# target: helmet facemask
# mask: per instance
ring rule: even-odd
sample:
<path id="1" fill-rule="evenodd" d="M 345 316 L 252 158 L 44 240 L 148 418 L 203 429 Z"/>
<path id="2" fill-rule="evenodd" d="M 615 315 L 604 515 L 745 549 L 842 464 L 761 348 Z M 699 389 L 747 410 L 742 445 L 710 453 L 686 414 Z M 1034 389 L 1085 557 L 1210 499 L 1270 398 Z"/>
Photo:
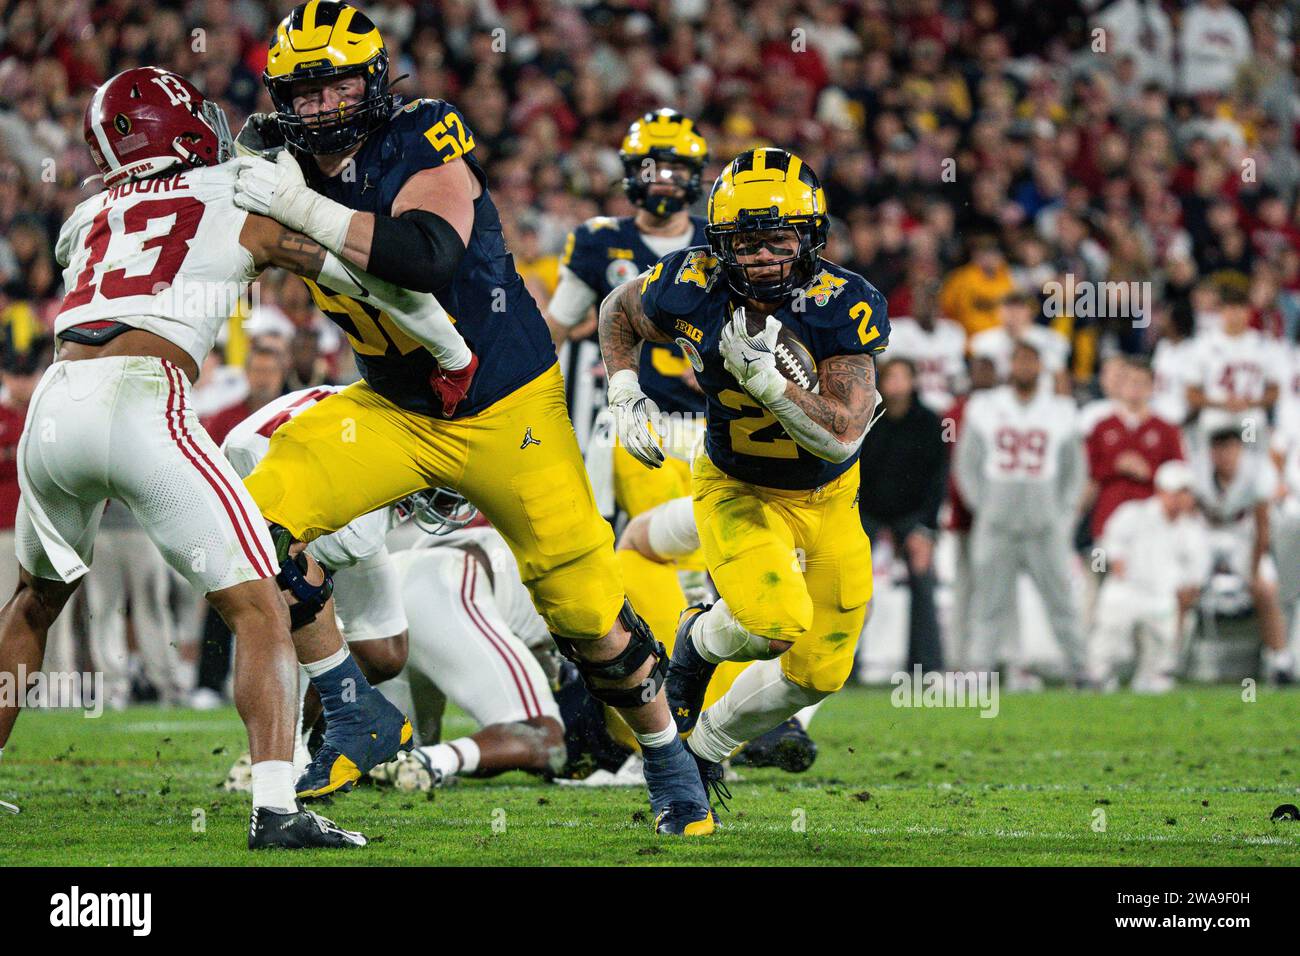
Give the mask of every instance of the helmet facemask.
<path id="1" fill-rule="evenodd" d="M 382 51 L 364 64 L 346 67 L 330 65 L 304 69 L 282 77 L 263 76 L 276 110 L 275 116 L 286 143 L 298 151 L 318 155 L 331 155 L 348 150 L 389 118 L 394 108 L 394 97 L 388 90 L 388 61 L 386 52 Z M 305 80 L 338 80 L 353 76 L 362 77 L 365 91 L 359 101 L 346 103 L 333 110 L 320 112 L 307 116 L 300 115 L 293 109 L 294 85 Z"/>
<path id="2" fill-rule="evenodd" d="M 410 519 L 422 530 L 431 535 L 438 536 L 449 534 L 470 524 L 478 515 L 478 509 L 458 492 L 451 488 L 439 487 L 416 492 L 396 503 L 397 515 L 402 520 Z"/>
<path id="3" fill-rule="evenodd" d="M 712 251 L 723 264 L 730 285 L 735 292 L 745 298 L 763 302 L 783 301 L 793 296 L 813 279 L 826 241 L 825 217 L 786 217 L 745 213 L 734 222 L 707 226 L 706 232 Z M 760 253 L 764 248 L 779 258 L 741 263 Z M 791 230 L 798 245 L 791 254 Z M 758 276 L 753 273 L 775 270 L 772 275 Z"/>
<path id="4" fill-rule="evenodd" d="M 664 218 L 690 206 L 702 196 L 702 163 L 687 159 L 668 149 L 654 149 L 641 156 L 627 155 L 622 156 L 625 175 L 623 186 L 626 194 L 632 203 L 656 216 Z M 682 190 L 680 195 L 652 192 L 651 186 L 665 181 L 660 176 L 661 164 L 684 167 L 686 176 L 674 176 L 672 182 Z"/>

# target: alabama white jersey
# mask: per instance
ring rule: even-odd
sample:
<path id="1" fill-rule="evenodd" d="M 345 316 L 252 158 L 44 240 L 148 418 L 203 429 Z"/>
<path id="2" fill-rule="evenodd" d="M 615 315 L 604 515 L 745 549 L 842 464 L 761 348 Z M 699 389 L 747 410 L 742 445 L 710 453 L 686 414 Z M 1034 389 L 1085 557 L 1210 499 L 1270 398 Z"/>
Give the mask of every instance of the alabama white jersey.
<path id="1" fill-rule="evenodd" d="M 1038 350 L 1045 375 L 1053 375 L 1065 369 L 1070 349 L 1069 341 L 1059 333 L 1046 326 L 1034 324 L 1029 326 L 1019 336 Z M 970 341 L 971 355 L 992 360 L 999 379 L 1004 381 L 1010 372 L 1010 364 L 1016 340 L 1004 327 L 995 327 L 976 334 Z M 891 334 L 891 349 L 893 343 Z"/>
<path id="2" fill-rule="evenodd" d="M 1196 348 L 1194 339 L 1173 340 L 1163 339 L 1157 343 L 1152 356 L 1151 364 L 1154 382 L 1151 403 L 1152 412 L 1180 427 L 1186 420 L 1188 415 L 1187 390 L 1187 376 L 1194 366 L 1193 352 Z"/>
<path id="3" fill-rule="evenodd" d="M 230 164 L 192 169 L 180 173 L 119 184 L 79 204 L 62 228 L 55 255 L 64 269 L 65 300 L 55 326 L 56 334 L 85 323 L 112 321 L 152 332 L 183 348 L 200 367 L 222 327 L 241 302 L 257 272 L 252 255 L 238 242 L 247 214 L 234 205 L 235 168 Z"/>
<path id="4" fill-rule="evenodd" d="M 983 463 L 983 474 L 990 484 L 1009 483 L 1046 483 L 1056 480 L 1063 444 L 1078 440 L 1079 434 L 1076 405 L 1068 398 L 1055 394 L 1041 385 L 1028 403 L 1020 402 L 1010 385 L 975 393 L 969 401 L 964 416 L 963 427 L 979 433 L 987 450 Z"/>
<path id="5" fill-rule="evenodd" d="M 335 611 L 341 631 L 349 644 L 395 637 L 408 629 L 394 566 L 386 544 L 387 535 L 397 522 L 393 508 L 383 508 L 360 516 L 334 532 L 320 536 L 309 543 L 307 550 L 315 559 L 334 573 Z M 341 386 L 320 386 L 297 391 L 276 399 L 247 417 L 229 432 L 222 446 L 222 452 L 241 477 L 247 477 L 268 452 L 274 431 L 289 420 L 341 390 Z"/>
<path id="6" fill-rule="evenodd" d="M 344 387 L 323 385 L 293 392 L 274 400 L 253 413 L 231 429 L 221 447 L 223 453 L 241 477 L 246 478 L 268 452 L 272 435 L 283 424 L 337 392 Z M 319 536 L 309 544 L 308 551 L 319 561 L 331 570 L 338 571 L 379 555 L 386 549 L 386 535 L 397 522 L 389 507 L 359 517 L 332 533 Z"/>
<path id="7" fill-rule="evenodd" d="M 1207 529 L 1199 515 L 1189 514 L 1170 521 L 1159 496 L 1127 501 L 1117 508 L 1108 521 L 1100 543 L 1108 561 L 1122 562 L 1123 572 L 1118 578 L 1153 599 L 1173 604 L 1178 588 L 1201 585 L 1210 574 Z"/>
<path id="8" fill-rule="evenodd" d="M 1249 329 L 1237 335 L 1230 335 L 1218 330 L 1196 335 L 1189 356 L 1186 384 L 1203 388 L 1207 401 L 1220 404 L 1234 398 L 1241 399 L 1255 406 L 1261 405 L 1268 383 L 1280 384 L 1281 372 L 1277 358 L 1279 343 L 1265 339 L 1257 330 Z"/>
<path id="9" fill-rule="evenodd" d="M 1242 454 L 1236 475 L 1224 485 L 1214 478 L 1208 456 L 1202 456 L 1194 470 L 1196 498 L 1209 524 L 1216 527 L 1229 526 L 1248 529 L 1253 536 L 1253 512 L 1256 505 L 1270 500 L 1278 485 L 1277 471 L 1266 455 Z"/>
<path id="10" fill-rule="evenodd" d="M 933 329 L 927 330 L 913 317 L 902 317 L 890 320 L 889 356 L 906 358 L 915 365 L 917 372 L 917 388 L 924 403 L 939 415 L 951 409 L 954 395 L 963 390 L 965 377 L 965 357 L 966 335 L 961 325 L 949 319 L 936 319 Z"/>

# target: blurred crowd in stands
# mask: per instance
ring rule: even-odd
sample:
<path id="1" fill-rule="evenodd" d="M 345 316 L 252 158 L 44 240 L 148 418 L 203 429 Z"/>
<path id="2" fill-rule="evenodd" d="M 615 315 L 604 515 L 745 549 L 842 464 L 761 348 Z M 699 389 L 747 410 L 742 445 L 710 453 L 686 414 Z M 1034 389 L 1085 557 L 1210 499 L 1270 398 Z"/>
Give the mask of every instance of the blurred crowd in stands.
<path id="1" fill-rule="evenodd" d="M 385 35 L 403 96 L 448 98 L 466 114 L 518 267 L 541 305 L 554 289 L 566 235 L 591 215 L 630 215 L 617 148 L 630 120 L 665 104 L 692 116 L 712 148 L 706 183 L 742 148 L 772 143 L 799 153 L 822 177 L 834 223 L 826 256 L 864 275 L 888 296 L 894 333 L 881 378 L 892 412 L 868 444 L 867 462 L 899 453 L 926 476 L 913 500 L 898 500 L 893 482 L 864 483 L 863 518 L 895 546 L 912 596 L 911 657 L 929 667 L 964 663 L 966 636 L 1006 631 L 1007 591 L 987 597 L 988 564 L 1014 561 L 992 547 L 999 493 L 1022 496 L 1035 483 L 1054 482 L 1042 546 L 1070 566 L 1071 603 L 1047 608 L 1068 662 L 1097 682 L 1113 681 L 1113 667 L 1082 649 L 1086 632 L 1165 616 L 1192 610 L 1231 571 L 1266 647 L 1266 670 L 1285 679 L 1300 593 L 1300 280 L 1300 9 L 1283 0 L 443 0 L 361 3 Z M 24 401 L 51 350 L 48 337 L 63 285 L 52 242 L 94 169 L 82 140 L 82 114 L 94 85 L 126 67 L 158 63 L 187 75 L 225 108 L 233 128 L 271 105 L 260 80 L 266 42 L 288 1 L 20 0 L 0 6 L 0 326 L 6 360 L 0 408 L 0 505 L 12 526 L 12 459 Z M 314 307 L 302 283 L 269 273 L 204 370 L 195 397 L 217 441 L 240 417 L 288 389 L 356 377 L 345 338 Z M 1094 621 L 1106 604 L 1095 592 L 1107 558 L 1134 546 L 1107 528 L 1128 503 L 1169 499 L 1163 521 L 1199 521 L 1209 539 L 1237 528 L 1224 554 L 1152 586 L 1169 592 L 1158 610 Z M 1140 676 L 1155 690 L 1173 666 L 1163 645 Z M 951 533 L 959 558 L 936 571 L 935 540 Z M 1029 559 L 1039 590 L 1063 586 Z M 954 597 L 936 614 L 936 573 Z M 1188 474 L 1157 474 L 1170 459 L 1187 459 Z M 1041 439 L 1031 421 L 1043 414 L 1052 426 Z M 968 425 L 981 437 L 962 460 Z"/>

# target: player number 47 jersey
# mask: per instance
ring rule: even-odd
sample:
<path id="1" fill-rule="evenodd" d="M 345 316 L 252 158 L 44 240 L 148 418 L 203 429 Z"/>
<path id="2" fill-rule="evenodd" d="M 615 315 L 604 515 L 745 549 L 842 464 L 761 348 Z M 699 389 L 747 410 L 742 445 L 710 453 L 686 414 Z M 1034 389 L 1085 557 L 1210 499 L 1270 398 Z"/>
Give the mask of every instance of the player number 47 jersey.
<path id="1" fill-rule="evenodd" d="M 56 322 L 56 334 L 85 323 L 114 321 L 157 334 L 184 349 L 199 366 L 213 346 L 220 328 L 238 306 L 256 272 L 252 255 L 237 241 L 248 213 L 233 204 L 235 176 L 230 164 L 120 184 L 79 204 L 62 228 L 56 247 L 56 257 L 64 269 L 65 298 Z"/>
<path id="2" fill-rule="evenodd" d="M 801 448 L 768 410 L 747 394 L 725 367 L 719 349 L 719 334 L 740 302 L 733 297 L 721 265 L 706 247 L 694 247 L 664 256 L 639 284 L 645 315 L 684 351 L 707 398 L 706 452 L 716 466 L 731 477 L 765 487 L 794 490 L 819 488 L 852 467 L 858 455 L 838 464 L 824 460 Z M 816 276 L 800 294 L 773 314 L 806 344 L 818 364 L 834 355 L 875 354 L 885 350 L 890 333 L 885 296 L 864 278 L 824 259 Z"/>

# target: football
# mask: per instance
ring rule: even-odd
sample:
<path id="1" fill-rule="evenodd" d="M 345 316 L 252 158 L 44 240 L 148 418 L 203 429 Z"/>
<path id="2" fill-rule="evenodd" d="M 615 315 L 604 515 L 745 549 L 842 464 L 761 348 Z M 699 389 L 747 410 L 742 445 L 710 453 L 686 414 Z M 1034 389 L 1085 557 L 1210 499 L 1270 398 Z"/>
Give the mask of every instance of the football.
<path id="1" fill-rule="evenodd" d="M 783 324 L 778 337 L 776 349 L 777 368 L 784 377 L 801 388 L 817 393 L 819 380 L 816 364 L 809 349 L 789 327 Z M 761 334 L 765 327 L 765 316 L 747 311 L 746 316 L 747 331 L 752 335 Z"/>

